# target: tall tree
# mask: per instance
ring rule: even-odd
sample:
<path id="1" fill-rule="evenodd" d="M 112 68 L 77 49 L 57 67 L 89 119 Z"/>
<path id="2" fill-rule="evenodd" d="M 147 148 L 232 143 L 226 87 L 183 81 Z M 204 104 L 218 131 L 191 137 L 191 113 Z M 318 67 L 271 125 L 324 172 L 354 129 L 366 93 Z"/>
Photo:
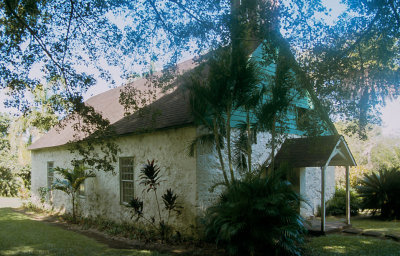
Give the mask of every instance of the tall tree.
<path id="1" fill-rule="evenodd" d="M 368 123 L 380 123 L 379 107 L 385 104 L 387 99 L 397 97 L 400 91 L 399 80 L 400 76 L 399 69 L 400 51 L 399 47 L 400 25 L 399 21 L 400 1 L 373 1 L 360 0 L 356 1 L 344 1 L 349 10 L 342 15 L 336 25 L 325 27 L 325 36 L 315 44 L 312 53 L 311 61 L 304 61 L 312 64 L 307 67 L 315 80 L 315 88 L 327 107 L 337 116 L 352 121 L 353 126 L 349 128 L 356 132 L 362 137 L 366 135 L 366 128 Z"/>
<path id="2" fill-rule="evenodd" d="M 62 104 L 67 113 L 77 112 L 92 122 L 98 120 L 95 130 L 108 125 L 93 109 L 87 109 L 83 102 L 82 93 L 95 83 L 94 76 L 81 71 L 88 67 L 98 68 L 101 77 L 110 78 L 110 74 L 101 64 L 104 59 L 107 64 L 121 66 L 127 75 L 134 72 L 132 63 L 139 64 L 145 70 L 151 62 L 156 62 L 165 57 L 170 58 L 169 64 L 176 63 L 182 55 L 188 52 L 194 53 L 229 45 L 234 49 L 245 41 L 253 43 L 272 31 L 284 31 L 284 35 L 291 45 L 291 51 L 297 53 L 297 59 L 302 63 L 305 55 L 313 49 L 327 49 L 313 56 L 312 62 L 305 61 L 302 66 L 318 82 L 311 85 L 327 102 L 325 106 L 346 106 L 342 102 L 350 104 L 359 102 L 351 111 L 342 111 L 345 115 L 358 118 L 362 127 L 366 120 L 376 117 L 372 111 L 374 105 L 383 103 L 383 98 L 389 94 L 396 96 L 399 90 L 397 75 L 399 12 L 399 0 L 376 1 L 362 0 L 344 2 L 353 13 L 341 17 L 337 27 L 331 28 L 318 19 L 315 14 L 325 11 L 319 0 L 308 1 L 252 0 L 232 1 L 210 0 L 204 1 L 186 0 L 97 1 L 79 0 L 45 1 L 40 0 L 20 1 L 6 0 L 0 3 L 0 58 L 0 87 L 12 89 L 16 97 L 13 105 L 28 106 L 21 95 L 39 84 L 32 74 L 41 69 L 49 81 L 59 81 L 53 85 L 62 100 L 71 104 Z M 233 22 L 240 22 L 248 27 L 246 37 L 232 29 Z M 386 74 L 373 75 L 372 70 L 385 70 Z M 357 66 L 358 77 L 355 82 L 352 70 Z M 384 56 L 391 53 L 396 55 L 385 62 Z M 344 109 L 332 108 L 333 113 Z M 369 66 L 376 61 L 377 65 Z"/>

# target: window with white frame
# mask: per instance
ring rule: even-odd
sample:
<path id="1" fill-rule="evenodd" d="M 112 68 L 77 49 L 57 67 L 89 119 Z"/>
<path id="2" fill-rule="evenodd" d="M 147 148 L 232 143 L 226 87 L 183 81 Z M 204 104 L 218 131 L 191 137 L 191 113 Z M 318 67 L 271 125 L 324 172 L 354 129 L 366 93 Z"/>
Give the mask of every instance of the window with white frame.
<path id="1" fill-rule="evenodd" d="M 134 196 L 134 161 L 133 157 L 124 157 L 119 159 L 119 163 L 120 183 L 120 199 L 122 204 L 127 204 Z"/>
<path id="2" fill-rule="evenodd" d="M 53 183 L 54 179 L 54 162 L 50 161 L 48 162 L 47 163 L 47 187 L 50 189 Z"/>

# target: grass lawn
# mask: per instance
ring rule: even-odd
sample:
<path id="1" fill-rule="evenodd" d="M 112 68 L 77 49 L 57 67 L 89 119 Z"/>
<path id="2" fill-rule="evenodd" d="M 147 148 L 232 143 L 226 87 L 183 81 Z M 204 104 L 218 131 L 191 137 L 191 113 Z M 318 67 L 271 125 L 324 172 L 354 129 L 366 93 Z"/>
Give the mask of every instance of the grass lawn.
<path id="1" fill-rule="evenodd" d="M 368 218 L 357 218 L 351 220 L 352 226 L 356 228 L 360 228 L 366 231 L 375 231 L 382 232 L 386 234 L 391 233 L 395 233 L 400 234 L 400 221 L 385 221 Z"/>
<path id="2" fill-rule="evenodd" d="M 27 216 L 13 211 L 9 208 L 0 208 L 0 255 L 77 255 L 123 255 L 146 256 L 166 255 L 148 251 L 110 249 L 109 247 L 83 235 L 70 231 L 65 230 L 59 227 L 37 221 L 30 220 Z"/>
<path id="3" fill-rule="evenodd" d="M 400 256 L 400 243 L 389 240 L 385 240 L 374 238 L 359 236 L 333 234 L 325 236 L 311 238 L 305 245 L 306 252 L 305 256 L 339 256 L 343 255 L 350 256 L 374 256 L 378 255 L 383 256 Z"/>
<path id="4" fill-rule="evenodd" d="M 385 234 L 391 233 L 395 233 L 400 234 L 400 221 L 396 220 L 390 221 L 386 221 L 372 218 L 368 217 L 356 216 L 358 217 L 352 217 L 351 220 L 352 227 L 362 229 L 366 231 L 374 231 L 381 232 Z M 327 216 L 327 221 L 345 221 L 345 219 L 331 216 L 329 216 L 328 218 Z"/>

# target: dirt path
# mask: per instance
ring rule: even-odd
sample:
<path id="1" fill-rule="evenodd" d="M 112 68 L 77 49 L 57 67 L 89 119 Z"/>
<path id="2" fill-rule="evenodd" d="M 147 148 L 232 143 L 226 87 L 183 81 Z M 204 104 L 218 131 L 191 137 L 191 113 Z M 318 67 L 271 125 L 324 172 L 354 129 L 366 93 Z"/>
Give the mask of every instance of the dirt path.
<path id="1" fill-rule="evenodd" d="M 19 198 L 4 197 L 0 197 L 0 208 L 18 208 L 22 206 L 22 200 Z"/>

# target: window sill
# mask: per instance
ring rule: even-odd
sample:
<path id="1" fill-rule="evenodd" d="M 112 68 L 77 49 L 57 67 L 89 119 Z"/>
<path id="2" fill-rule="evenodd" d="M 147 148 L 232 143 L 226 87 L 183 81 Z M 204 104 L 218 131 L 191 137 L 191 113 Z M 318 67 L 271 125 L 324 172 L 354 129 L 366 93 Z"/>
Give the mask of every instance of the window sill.
<path id="1" fill-rule="evenodd" d="M 129 203 L 127 202 L 120 202 L 120 205 L 123 206 L 129 207 Z"/>

